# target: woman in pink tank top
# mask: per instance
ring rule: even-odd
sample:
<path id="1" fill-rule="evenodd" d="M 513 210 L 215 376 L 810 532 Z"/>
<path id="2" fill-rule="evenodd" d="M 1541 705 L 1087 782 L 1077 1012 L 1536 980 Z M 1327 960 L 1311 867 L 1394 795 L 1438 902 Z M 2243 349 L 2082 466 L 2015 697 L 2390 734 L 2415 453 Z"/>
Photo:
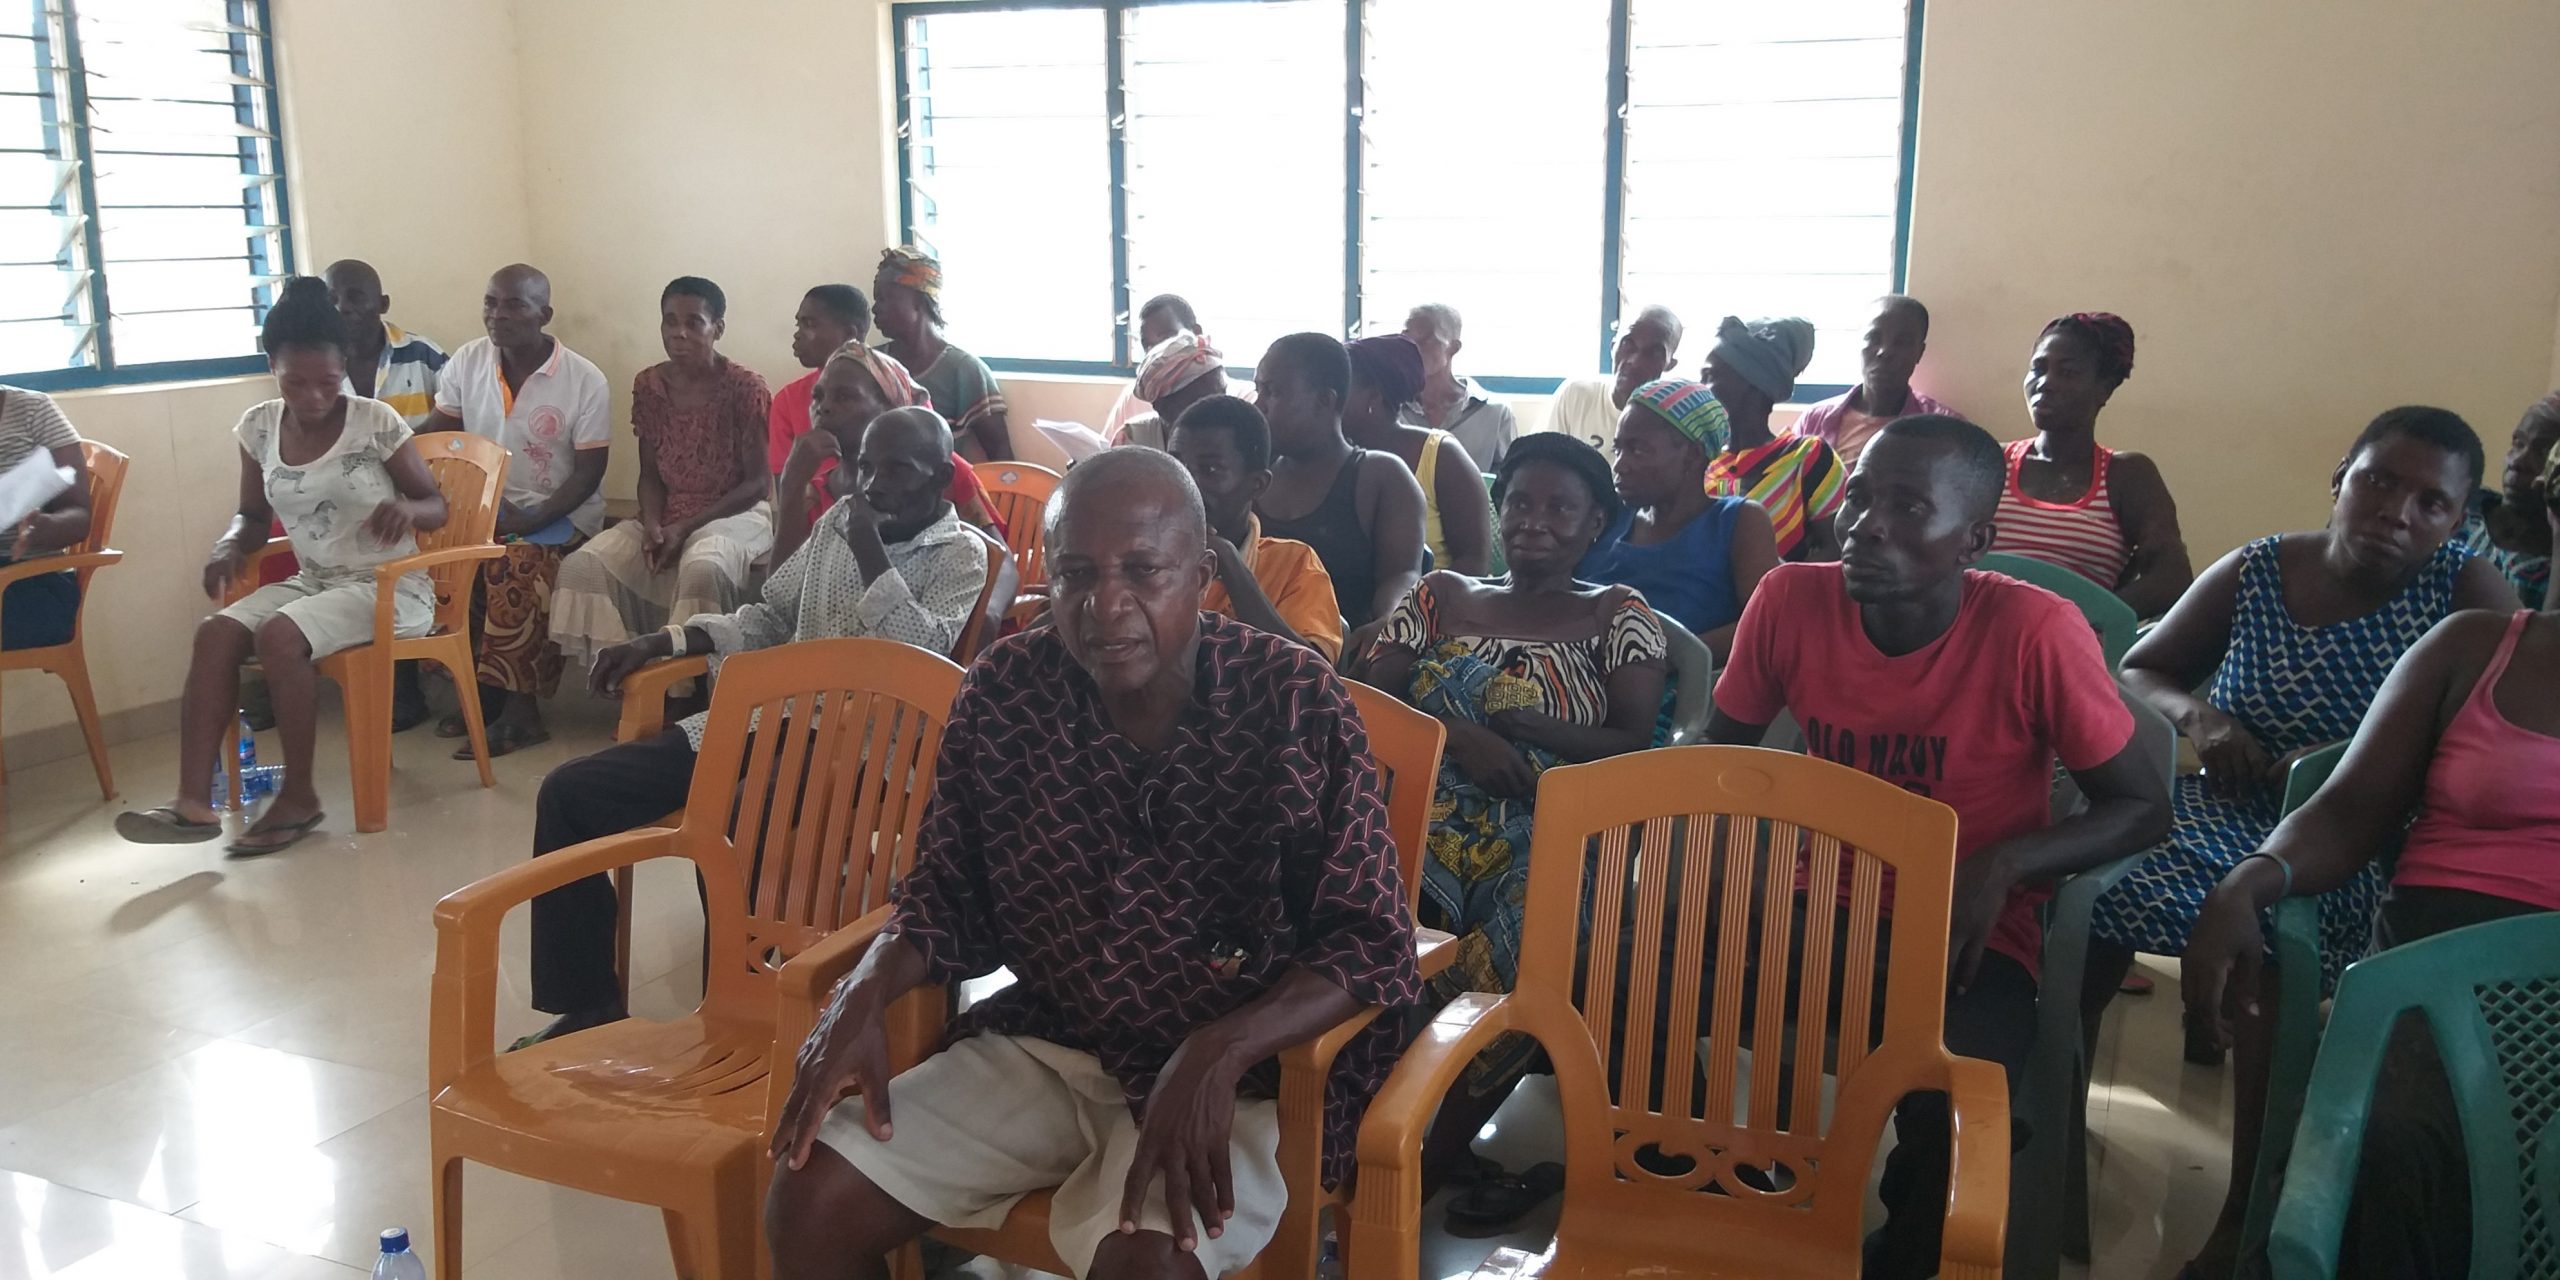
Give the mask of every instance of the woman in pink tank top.
<path id="1" fill-rule="evenodd" d="M 2408 829 L 2376 935 L 2383 948 L 2505 916 L 2560 910 L 2560 613 L 2466 611 L 2447 618 L 2404 655 L 2361 725 L 2333 779 L 2219 883 L 2205 904 L 2184 959 L 2184 987 L 2191 1013 L 2224 1026 L 2224 991 L 2258 991 L 2253 972 L 2265 954 L 2259 914 L 2283 896 L 2325 893 L 2380 856 L 2411 810 L 2421 815 Z M 2469 1275 L 2470 1192 L 2460 1160 L 2460 1128 L 2430 1035 L 2409 1023 L 2391 1038 L 2375 1094 L 2341 1256 L 2340 1277 Z"/>
<path id="2" fill-rule="evenodd" d="M 2164 614 L 2194 578 L 2172 500 L 2157 466 L 2144 454 L 2109 450 L 2095 441 L 2096 417 L 2133 369 L 2134 337 L 2129 323 L 2107 312 L 2083 312 L 2056 318 L 2041 333 L 2024 382 L 2027 407 L 2039 434 L 2007 445 L 2008 474 L 1997 512 L 1994 550 L 2060 564 L 2112 591 L 2144 618 Z"/>

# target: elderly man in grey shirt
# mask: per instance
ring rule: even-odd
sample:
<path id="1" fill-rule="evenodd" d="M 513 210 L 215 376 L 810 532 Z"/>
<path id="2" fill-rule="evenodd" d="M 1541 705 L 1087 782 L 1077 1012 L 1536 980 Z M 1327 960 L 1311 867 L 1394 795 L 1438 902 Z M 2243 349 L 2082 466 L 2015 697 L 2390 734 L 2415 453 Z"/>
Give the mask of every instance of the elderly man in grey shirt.
<path id="1" fill-rule="evenodd" d="M 1429 303 L 1411 309 L 1402 333 L 1421 350 L 1425 372 L 1424 386 L 1418 401 L 1403 408 L 1401 419 L 1405 424 L 1450 432 L 1482 470 L 1493 471 L 1517 434 L 1516 416 L 1507 405 L 1491 400 L 1472 380 L 1454 374 L 1454 359 L 1463 346 L 1460 314 L 1447 304 Z"/>

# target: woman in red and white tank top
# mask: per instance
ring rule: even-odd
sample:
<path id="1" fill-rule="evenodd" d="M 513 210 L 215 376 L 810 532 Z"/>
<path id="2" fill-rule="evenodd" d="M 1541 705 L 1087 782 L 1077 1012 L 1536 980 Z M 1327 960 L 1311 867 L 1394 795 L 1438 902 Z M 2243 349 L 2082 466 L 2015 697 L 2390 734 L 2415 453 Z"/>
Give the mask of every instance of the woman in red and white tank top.
<path id="1" fill-rule="evenodd" d="M 2059 564 L 2109 589 L 2144 618 L 2164 614 L 2193 580 L 2193 572 L 2178 524 L 2175 506 L 2156 465 L 2142 454 L 2109 450 L 2095 441 L 2096 416 L 2133 369 L 2134 336 L 2130 325 L 2113 314 L 2092 312 L 2059 317 L 2043 329 L 2024 382 L 2027 406 L 2039 434 L 2007 445 L 2007 478 L 1998 509 L 1994 550 Z"/>

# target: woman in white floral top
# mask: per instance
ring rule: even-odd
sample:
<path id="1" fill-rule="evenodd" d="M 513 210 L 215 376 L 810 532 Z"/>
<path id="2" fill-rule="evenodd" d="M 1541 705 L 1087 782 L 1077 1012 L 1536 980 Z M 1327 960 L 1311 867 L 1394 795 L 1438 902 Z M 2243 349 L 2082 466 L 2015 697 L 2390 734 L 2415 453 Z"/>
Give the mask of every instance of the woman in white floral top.
<path id="1" fill-rule="evenodd" d="M 177 787 L 168 805 L 119 815 L 118 833 L 140 844 L 213 840 L 223 831 L 208 800 L 218 752 L 236 712 L 240 666 L 254 656 L 264 670 L 284 748 L 285 778 L 265 813 L 228 847 L 236 855 L 281 851 L 311 832 L 324 819 L 311 778 L 317 660 L 372 640 L 376 600 L 374 567 L 416 551 L 415 531 L 439 528 L 448 509 L 401 416 L 381 402 L 342 392 L 348 336 L 325 284 L 314 278 L 289 281 L 265 322 L 261 340 L 282 395 L 248 410 L 236 429 L 241 465 L 238 513 L 213 548 L 203 579 L 208 598 L 219 599 L 247 570 L 249 553 L 263 543 L 272 519 L 281 519 L 301 568 L 294 577 L 265 586 L 208 618 L 198 627 L 182 705 Z M 401 635 L 423 634 L 433 623 L 432 591 L 424 575 L 412 573 L 395 587 L 394 628 Z"/>

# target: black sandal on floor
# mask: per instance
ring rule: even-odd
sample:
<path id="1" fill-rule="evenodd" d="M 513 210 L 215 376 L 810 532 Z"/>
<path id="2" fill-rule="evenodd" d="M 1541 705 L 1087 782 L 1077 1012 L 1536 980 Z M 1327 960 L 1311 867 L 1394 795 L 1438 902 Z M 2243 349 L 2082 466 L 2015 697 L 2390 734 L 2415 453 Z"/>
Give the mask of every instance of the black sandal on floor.
<path id="1" fill-rule="evenodd" d="M 199 823 L 186 819 L 171 807 L 161 806 L 143 810 L 127 811 L 119 814 L 115 822 L 115 828 L 120 837 L 131 843 L 154 844 L 198 843 L 218 838 L 223 832 L 222 822 Z"/>
<path id="2" fill-rule="evenodd" d="M 1554 1162 L 1541 1162 L 1515 1175 L 1506 1173 L 1481 1180 L 1447 1202 L 1444 1225 L 1451 1235 L 1463 1238 L 1480 1238 L 1501 1234 L 1562 1190 L 1564 1182 L 1564 1166 Z"/>

